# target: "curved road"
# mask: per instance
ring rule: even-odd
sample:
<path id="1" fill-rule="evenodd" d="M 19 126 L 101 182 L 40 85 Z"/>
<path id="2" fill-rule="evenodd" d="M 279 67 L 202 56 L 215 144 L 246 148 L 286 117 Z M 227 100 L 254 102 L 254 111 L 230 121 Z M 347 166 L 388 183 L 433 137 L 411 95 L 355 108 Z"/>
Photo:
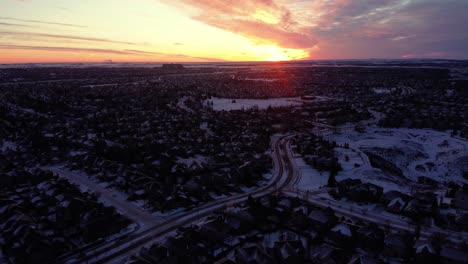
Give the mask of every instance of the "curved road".
<path id="1" fill-rule="evenodd" d="M 292 180 L 292 185 L 287 188 L 284 188 L 282 194 L 291 197 L 298 197 L 318 207 L 325 208 L 329 207 L 335 211 L 335 213 L 339 215 L 374 223 L 378 225 L 391 228 L 394 230 L 414 232 L 417 226 L 404 219 L 392 218 L 360 208 L 349 205 L 344 205 L 338 201 L 326 199 L 317 195 L 326 191 L 330 188 L 322 188 L 305 192 L 296 188 L 296 182 L 300 179 L 301 175 L 300 171 L 294 162 L 289 162 L 292 166 L 291 174 L 298 178 Z M 436 233 L 440 233 L 446 236 L 450 240 L 456 242 L 464 242 L 468 241 L 468 234 L 465 232 L 457 232 L 450 230 L 442 229 L 435 226 L 427 227 L 421 226 L 420 236 L 424 238 L 429 238 Z M 287 149 L 287 155 L 292 161 L 293 157 L 291 149 Z M 366 160 L 363 159 L 365 163 L 370 163 L 368 159 Z"/>
<path id="2" fill-rule="evenodd" d="M 123 239 L 114 240 L 87 251 L 79 255 L 77 254 L 60 262 L 64 263 L 114 263 L 125 258 L 139 248 L 158 240 L 165 235 L 180 228 L 203 218 L 216 211 L 226 207 L 245 202 L 249 196 L 256 198 L 280 191 L 289 186 L 291 181 L 294 177 L 290 158 L 287 152 L 289 148 L 287 144 L 291 135 L 281 137 L 272 141 L 273 152 L 272 155 L 274 162 L 275 172 L 272 178 L 267 185 L 249 192 L 221 199 L 202 205 L 184 213 L 173 216 L 161 223 Z"/>
<path id="3" fill-rule="evenodd" d="M 325 190 L 312 190 L 306 193 L 298 191 L 295 187 L 295 183 L 300 175 L 295 165 L 290 147 L 289 140 L 294 135 L 288 135 L 273 140 L 272 145 L 273 152 L 272 157 L 274 161 L 275 172 L 272 178 L 267 185 L 246 193 L 220 199 L 197 207 L 187 212 L 184 212 L 168 218 L 162 223 L 153 226 L 130 235 L 126 238 L 114 240 L 94 248 L 89 249 L 83 254 L 73 256 L 62 262 L 69 263 L 115 263 L 123 260 L 129 255 L 134 253 L 143 246 L 151 244 L 159 240 L 169 233 L 189 224 L 197 221 L 220 209 L 244 202 L 251 196 L 255 198 L 279 192 L 291 197 L 298 197 L 298 193 L 303 193 L 303 198 L 312 204 L 321 207 L 330 207 L 338 214 L 390 227 L 395 230 L 409 231 L 414 232 L 415 226 L 405 221 L 398 219 L 390 218 L 370 212 L 364 211 L 358 208 L 345 206 L 336 201 L 326 200 L 316 195 L 323 192 Z M 460 233 L 432 227 L 430 228 L 423 228 L 421 231 L 421 237 L 428 237 L 437 232 L 447 235 L 450 240 L 457 241 L 466 240 L 468 236 L 464 233 Z"/>

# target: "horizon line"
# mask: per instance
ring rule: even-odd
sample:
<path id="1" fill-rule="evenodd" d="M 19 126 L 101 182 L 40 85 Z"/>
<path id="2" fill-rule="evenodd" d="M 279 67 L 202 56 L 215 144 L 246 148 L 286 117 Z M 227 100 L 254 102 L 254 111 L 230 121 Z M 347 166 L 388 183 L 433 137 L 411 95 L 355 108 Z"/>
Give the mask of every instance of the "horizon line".
<path id="1" fill-rule="evenodd" d="M 340 59 L 316 59 L 294 60 L 272 61 L 207 61 L 203 61 L 199 62 L 195 61 L 192 62 L 188 61 L 184 62 L 168 61 L 116 61 L 88 61 L 80 62 L 76 61 L 64 62 L 0 62 L 0 65 L 22 65 L 45 64 L 106 64 L 110 65 L 115 64 L 218 64 L 241 63 L 301 63 L 323 61 L 323 62 L 328 61 L 383 61 L 387 60 L 400 61 L 428 60 L 459 61 L 468 61 L 468 58 L 455 59 L 451 58 L 342 58 Z"/>

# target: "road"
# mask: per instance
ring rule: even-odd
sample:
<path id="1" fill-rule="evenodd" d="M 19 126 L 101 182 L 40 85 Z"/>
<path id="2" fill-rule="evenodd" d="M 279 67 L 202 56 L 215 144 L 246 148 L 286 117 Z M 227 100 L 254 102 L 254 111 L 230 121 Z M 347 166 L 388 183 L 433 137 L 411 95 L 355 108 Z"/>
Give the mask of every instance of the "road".
<path id="1" fill-rule="evenodd" d="M 68 180 L 73 183 L 99 194 L 99 200 L 105 204 L 115 207 L 118 212 L 132 220 L 136 223 L 140 225 L 140 227 L 153 226 L 161 222 L 161 218 L 154 216 L 148 212 L 138 206 L 133 204 L 126 199 L 126 197 L 122 197 L 115 194 L 115 191 L 105 188 L 94 182 L 89 179 L 86 175 L 82 175 L 62 168 L 56 167 L 43 167 L 43 169 L 49 170 Z"/>
<path id="2" fill-rule="evenodd" d="M 320 192 L 311 191 L 307 193 L 301 192 L 301 198 L 314 205 L 321 208 L 326 208 L 328 207 L 334 210 L 337 215 L 374 223 L 382 227 L 389 228 L 400 231 L 407 231 L 411 233 L 415 233 L 416 226 L 407 221 L 393 218 L 389 218 L 354 206 L 343 205 L 336 201 L 324 199 L 316 195 Z M 435 227 L 427 227 L 421 226 L 420 237 L 428 239 L 433 235 L 437 233 L 440 233 L 446 236 L 451 241 L 459 243 L 459 242 L 468 241 L 468 235 L 465 233 L 442 229 Z M 297 192 L 291 191 L 283 192 L 283 194 L 292 197 L 297 197 Z"/>
<path id="3" fill-rule="evenodd" d="M 273 151 L 272 156 L 274 163 L 274 173 L 267 185 L 258 188 L 249 192 L 213 201 L 195 208 L 187 212 L 181 213 L 168 218 L 163 222 L 145 230 L 130 235 L 126 238 L 110 241 L 101 245 L 89 249 L 85 252 L 71 256 L 65 260 L 61 260 L 61 263 L 117 263 L 136 251 L 143 246 L 151 244 L 158 240 L 165 235 L 179 228 L 202 219 L 216 211 L 224 208 L 245 202 L 249 196 L 256 198 L 278 192 L 289 186 L 291 181 L 294 177 L 293 172 L 288 168 L 292 168 L 291 159 L 284 152 L 289 148 L 287 144 L 289 140 L 292 136 L 283 136 L 272 141 L 272 147 Z"/>
<path id="4" fill-rule="evenodd" d="M 337 201 L 331 200 L 325 200 L 317 195 L 327 190 L 326 188 L 306 192 L 300 191 L 295 188 L 295 184 L 300 176 L 300 173 L 295 165 L 289 143 L 289 139 L 294 135 L 289 135 L 273 140 L 272 145 L 272 156 L 274 163 L 274 174 L 267 185 L 246 193 L 213 201 L 165 219 L 162 222 L 151 227 L 132 234 L 125 238 L 113 240 L 87 250 L 82 254 L 73 256 L 61 262 L 70 263 L 120 263 L 128 256 L 137 252 L 141 247 L 153 244 L 159 241 L 166 235 L 182 227 L 198 221 L 218 210 L 245 202 L 250 195 L 255 198 L 274 193 L 281 193 L 287 196 L 301 198 L 316 206 L 323 208 L 330 207 L 339 215 L 374 223 L 396 230 L 414 232 L 415 227 L 406 221 L 394 218 L 390 218 L 354 207 L 347 207 Z M 429 237 L 435 233 L 441 233 L 446 234 L 448 238 L 454 241 L 466 240 L 466 234 L 443 230 L 433 227 L 421 229 L 421 237 Z"/>
<path id="5" fill-rule="evenodd" d="M 291 185 L 284 188 L 282 194 L 291 197 L 298 197 L 318 207 L 323 208 L 329 207 L 334 210 L 337 215 L 344 216 L 369 222 L 375 223 L 380 226 L 392 228 L 392 230 L 406 231 L 414 233 L 416 226 L 407 220 L 387 217 L 383 215 L 354 206 L 350 205 L 344 205 L 338 201 L 323 198 L 317 195 L 329 190 L 329 188 L 322 188 L 305 192 L 296 188 L 296 184 L 301 176 L 300 170 L 293 161 L 293 155 L 291 150 L 289 147 L 286 153 L 291 165 L 291 175 L 297 178 L 291 180 Z M 454 242 L 464 242 L 468 241 L 468 234 L 465 232 L 457 232 L 439 228 L 435 226 L 429 227 L 421 227 L 420 237 L 425 238 L 429 238 L 436 233 L 440 233 L 446 236 L 450 240 Z M 367 156 L 362 158 L 366 164 L 370 166 Z M 316 175 L 316 177 L 321 177 L 320 175 Z"/>
<path id="6" fill-rule="evenodd" d="M 314 127 L 313 132 L 319 136 L 323 136 L 328 135 L 334 133 L 342 133 L 350 131 L 353 131 L 356 127 L 357 126 L 372 126 L 378 124 L 383 117 L 385 117 L 383 113 L 372 110 L 369 109 L 369 111 L 373 116 L 373 118 L 366 120 L 361 121 L 355 124 L 347 124 L 336 126 L 324 123 L 317 122 L 315 121 L 305 121 L 308 123 L 312 124 Z"/>

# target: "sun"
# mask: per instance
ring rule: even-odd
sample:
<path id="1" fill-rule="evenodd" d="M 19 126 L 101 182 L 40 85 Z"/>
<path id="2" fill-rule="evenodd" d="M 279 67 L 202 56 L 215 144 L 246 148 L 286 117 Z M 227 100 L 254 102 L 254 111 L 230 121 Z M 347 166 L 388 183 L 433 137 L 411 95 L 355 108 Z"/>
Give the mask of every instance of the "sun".
<path id="1" fill-rule="evenodd" d="M 280 51 L 281 52 L 275 52 L 271 54 L 267 59 L 266 57 L 266 61 L 288 61 L 292 59 L 285 53 Z"/>
<path id="2" fill-rule="evenodd" d="M 252 51 L 259 60 L 266 61 L 285 61 L 296 60 L 306 58 L 309 56 L 309 52 L 299 49 L 289 49 L 283 48 L 273 45 L 262 45 L 258 46 L 255 46 Z"/>
<path id="3" fill-rule="evenodd" d="M 263 45 L 259 46 L 255 46 L 253 50 L 253 52 L 259 60 L 268 61 L 286 61 L 291 59 L 286 52 L 285 52 L 279 47 L 271 45 Z"/>

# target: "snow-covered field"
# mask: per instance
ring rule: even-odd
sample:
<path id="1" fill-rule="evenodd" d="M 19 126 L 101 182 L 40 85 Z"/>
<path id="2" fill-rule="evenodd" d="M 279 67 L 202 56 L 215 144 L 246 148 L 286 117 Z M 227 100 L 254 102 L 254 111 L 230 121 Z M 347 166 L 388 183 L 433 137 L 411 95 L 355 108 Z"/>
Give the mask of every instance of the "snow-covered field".
<path id="1" fill-rule="evenodd" d="M 403 86 L 399 86 L 397 87 L 390 88 L 382 87 L 377 87 L 373 88 L 374 93 L 379 94 L 389 94 L 395 92 L 400 91 L 402 95 L 409 95 L 413 93 L 414 91 L 414 89 L 410 87 Z"/>
<path id="2" fill-rule="evenodd" d="M 278 78 L 245 78 L 245 80 L 258 81 L 269 82 L 273 82 L 279 80 Z"/>
<path id="3" fill-rule="evenodd" d="M 361 166 L 363 165 L 363 161 L 361 157 L 358 152 L 348 148 L 349 149 L 338 147 L 334 149 L 337 156 L 337 157 L 340 161 L 343 171 L 347 171 L 354 170 L 355 168 L 355 164 L 359 165 L 357 166 Z"/>
<path id="4" fill-rule="evenodd" d="M 198 166 L 199 167 L 203 167 L 203 165 L 208 163 L 209 161 L 209 159 L 207 157 L 199 155 L 194 156 L 196 157 L 184 158 L 186 159 L 178 157 L 176 161 L 177 164 L 183 165 L 189 168 L 190 167 Z"/>
<path id="5" fill-rule="evenodd" d="M 5 150 L 9 149 L 13 150 L 17 148 L 17 146 L 15 142 L 9 141 L 4 141 L 1 145 L 0 143 L 1 148 L 0 146 L 1 151 L 7 151 Z"/>
<path id="6" fill-rule="evenodd" d="M 81 192 L 93 192 L 98 193 L 99 201 L 106 205 L 114 207 L 118 212 L 134 221 L 140 225 L 140 227 L 148 227 L 158 223 L 162 220 L 152 215 L 140 207 L 141 203 L 136 202 L 132 203 L 127 200 L 128 195 L 116 190 L 107 188 L 108 183 L 101 183 L 95 182 L 87 175 L 81 172 L 75 171 L 70 171 L 63 167 L 56 167 L 50 166 L 48 167 L 43 167 L 43 169 L 49 170 L 68 180 L 70 182 L 79 185 Z"/>
<path id="7" fill-rule="evenodd" d="M 218 98 L 213 98 L 205 101 L 204 104 L 213 103 L 213 110 L 218 111 L 227 110 L 225 111 L 235 110 L 248 109 L 256 107 L 260 109 L 266 109 L 271 106 L 272 107 L 300 106 L 303 102 L 300 97 L 291 97 L 287 98 L 283 98 L 261 99 L 240 99 Z"/>
<path id="8" fill-rule="evenodd" d="M 338 180 L 346 178 L 360 178 L 365 181 L 373 182 L 383 187 L 387 190 L 405 188 L 405 183 L 417 181 L 419 176 L 425 176 L 440 182 L 454 181 L 461 183 L 468 183 L 463 177 L 463 171 L 468 170 L 468 141 L 451 137 L 449 133 L 436 131 L 428 129 L 396 129 L 372 128 L 363 134 L 353 131 L 328 135 L 325 139 L 336 141 L 340 146 L 347 142 L 351 149 L 336 148 L 337 155 L 344 170 L 338 174 Z M 395 176 L 370 166 L 368 158 L 362 151 L 364 150 L 376 154 L 400 168 L 404 177 Z M 354 168 L 354 163 L 358 163 L 360 167 Z M 345 156 L 349 156 L 349 161 L 345 162 Z"/>
<path id="9" fill-rule="evenodd" d="M 377 94 L 387 94 L 391 93 L 391 89 L 387 88 L 382 88 L 378 87 L 380 88 L 373 88 L 373 91 Z"/>
<path id="10" fill-rule="evenodd" d="M 294 162 L 296 166 L 299 170 L 300 175 L 300 179 L 296 182 L 295 187 L 302 191 L 307 191 L 316 190 L 323 186 L 327 184 L 329 173 L 327 172 L 320 172 L 309 165 L 305 163 L 305 161 L 299 156 L 294 157 Z"/>

